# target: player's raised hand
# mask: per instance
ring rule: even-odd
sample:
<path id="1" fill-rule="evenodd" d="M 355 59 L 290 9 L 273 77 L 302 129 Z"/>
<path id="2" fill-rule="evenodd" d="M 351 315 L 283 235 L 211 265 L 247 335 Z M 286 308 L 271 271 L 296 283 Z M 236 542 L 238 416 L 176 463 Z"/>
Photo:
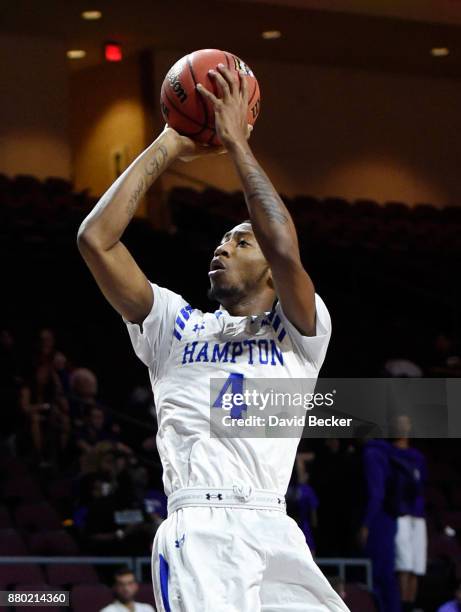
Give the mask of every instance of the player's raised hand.
<path id="1" fill-rule="evenodd" d="M 201 157 L 213 155 L 218 155 L 226 153 L 226 150 L 224 146 L 219 146 L 207 145 L 195 142 L 195 141 L 188 137 L 180 134 L 175 130 L 166 124 L 163 132 L 173 138 L 176 144 L 177 152 L 177 156 L 181 161 L 188 162 Z"/>
<path id="2" fill-rule="evenodd" d="M 219 98 L 201 84 L 197 84 L 197 90 L 212 103 L 215 114 L 215 126 L 218 137 L 227 149 L 240 142 L 245 142 L 250 136 L 252 127 L 247 124 L 248 106 L 248 87 L 244 72 L 235 73 L 222 64 L 218 64 L 217 70 L 210 70 L 208 75 L 215 80 L 219 94 Z"/>

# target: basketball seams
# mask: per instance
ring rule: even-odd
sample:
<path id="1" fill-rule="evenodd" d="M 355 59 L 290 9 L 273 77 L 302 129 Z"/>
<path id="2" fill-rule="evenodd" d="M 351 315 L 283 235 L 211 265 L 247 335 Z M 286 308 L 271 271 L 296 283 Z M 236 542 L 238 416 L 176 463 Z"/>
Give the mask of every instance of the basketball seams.
<path id="1" fill-rule="evenodd" d="M 185 56 L 182 71 L 182 86 L 188 92 L 196 106 L 183 109 L 176 105 L 176 100 L 173 96 L 172 84 L 164 82 L 161 91 L 161 97 L 166 105 L 172 112 L 172 119 L 177 112 L 178 122 L 178 127 L 184 124 L 187 130 L 188 123 L 193 130 L 195 126 L 198 131 L 185 131 L 181 128 L 181 133 L 212 145 L 217 137 L 215 126 L 209 126 L 214 111 L 208 102 L 196 89 L 199 82 L 197 76 L 206 78 L 206 63 L 203 67 L 200 52 L 193 52 Z M 224 62 L 229 70 L 233 72 L 233 64 L 237 57 L 225 51 L 220 51 L 221 60 L 218 55 L 214 60 Z M 255 77 L 253 87 L 248 103 L 248 111 L 251 116 L 250 110 L 259 99 L 259 87 Z M 203 122 L 197 119 L 201 107 Z M 200 99 L 200 104 L 193 98 L 194 94 Z M 188 112 L 195 113 L 189 117 Z M 193 92 L 188 88 L 194 88 Z M 253 125 L 253 120 L 249 120 Z"/>
<path id="2" fill-rule="evenodd" d="M 174 102 L 166 92 L 165 90 L 163 93 L 169 104 L 177 113 L 187 120 L 201 128 L 198 132 L 193 132 L 183 135 L 197 135 L 203 132 L 209 126 L 205 126 L 194 119 L 190 117 L 186 114 L 174 104 Z"/>
<path id="3" fill-rule="evenodd" d="M 194 92 L 196 96 L 197 94 L 202 105 L 204 113 L 204 124 L 203 122 L 204 127 L 208 127 L 208 108 L 206 103 L 202 95 L 195 92 Z M 187 57 L 188 66 L 195 86 L 196 88 L 198 81 L 197 81 L 192 65 L 191 57 L 190 53 Z"/>
<path id="4" fill-rule="evenodd" d="M 257 82 L 255 78 L 254 88 L 253 92 L 248 102 L 248 103 L 250 106 L 252 102 L 257 90 Z"/>

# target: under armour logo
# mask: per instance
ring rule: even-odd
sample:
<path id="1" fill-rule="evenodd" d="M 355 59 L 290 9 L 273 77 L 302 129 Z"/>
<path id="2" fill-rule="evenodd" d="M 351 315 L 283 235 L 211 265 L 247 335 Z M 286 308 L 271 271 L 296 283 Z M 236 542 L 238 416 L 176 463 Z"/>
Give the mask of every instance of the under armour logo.
<path id="1" fill-rule="evenodd" d="M 180 548 L 183 543 L 184 545 L 185 538 L 185 534 L 183 534 L 183 535 L 179 540 L 175 540 L 175 546 L 176 548 Z"/>
<path id="2" fill-rule="evenodd" d="M 205 328 L 205 324 L 202 323 L 200 326 L 197 324 L 194 325 L 193 330 L 195 332 L 198 334 L 201 330 Z"/>
<path id="3" fill-rule="evenodd" d="M 279 498 L 277 498 L 277 499 L 278 504 L 284 504 L 285 502 L 283 499 Z"/>
<path id="4" fill-rule="evenodd" d="M 209 500 L 213 498 L 216 498 L 221 501 L 222 499 L 222 494 L 220 493 L 216 494 L 212 494 L 208 493 L 206 495 L 206 499 Z"/>

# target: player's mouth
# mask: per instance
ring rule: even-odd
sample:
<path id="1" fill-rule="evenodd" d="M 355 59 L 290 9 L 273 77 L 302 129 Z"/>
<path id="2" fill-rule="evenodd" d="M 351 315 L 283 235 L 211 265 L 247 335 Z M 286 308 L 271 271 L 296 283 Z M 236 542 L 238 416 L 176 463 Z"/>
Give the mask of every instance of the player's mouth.
<path id="1" fill-rule="evenodd" d="M 221 260 L 217 258 L 213 258 L 212 262 L 211 260 L 210 270 L 208 274 L 209 276 L 213 276 L 220 273 L 224 272 L 226 269 L 225 265 L 223 264 Z"/>

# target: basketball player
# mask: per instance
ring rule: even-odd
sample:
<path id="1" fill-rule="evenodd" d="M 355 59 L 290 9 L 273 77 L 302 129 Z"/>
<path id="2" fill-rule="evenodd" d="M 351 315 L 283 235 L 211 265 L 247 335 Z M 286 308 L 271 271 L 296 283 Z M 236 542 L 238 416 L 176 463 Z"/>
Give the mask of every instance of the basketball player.
<path id="1" fill-rule="evenodd" d="M 339 612 L 348 610 L 314 562 L 301 529 L 286 515 L 284 498 L 295 459 L 298 439 L 211 438 L 210 433 L 210 378 L 223 378 L 223 389 L 251 378 L 316 378 L 325 357 L 331 331 L 330 315 L 301 264 L 295 227 L 289 213 L 247 144 L 248 93 L 243 73 L 235 76 L 222 65 L 210 74 L 217 83 L 219 98 L 202 87 L 198 91 L 213 103 L 216 116 L 216 130 L 240 178 L 251 220 L 228 230 L 215 249 L 210 266 L 210 296 L 221 305 L 215 313 L 204 313 L 191 307 L 180 295 L 148 281 L 120 239 L 145 191 L 174 160 L 214 152 L 167 128 L 111 186 L 82 224 L 78 238 L 79 249 L 106 298 L 124 318 L 135 352 L 149 369 L 158 417 L 157 445 L 163 465 L 169 515 L 157 531 L 153 552 L 153 582 L 158 609 L 164 612 Z"/>

